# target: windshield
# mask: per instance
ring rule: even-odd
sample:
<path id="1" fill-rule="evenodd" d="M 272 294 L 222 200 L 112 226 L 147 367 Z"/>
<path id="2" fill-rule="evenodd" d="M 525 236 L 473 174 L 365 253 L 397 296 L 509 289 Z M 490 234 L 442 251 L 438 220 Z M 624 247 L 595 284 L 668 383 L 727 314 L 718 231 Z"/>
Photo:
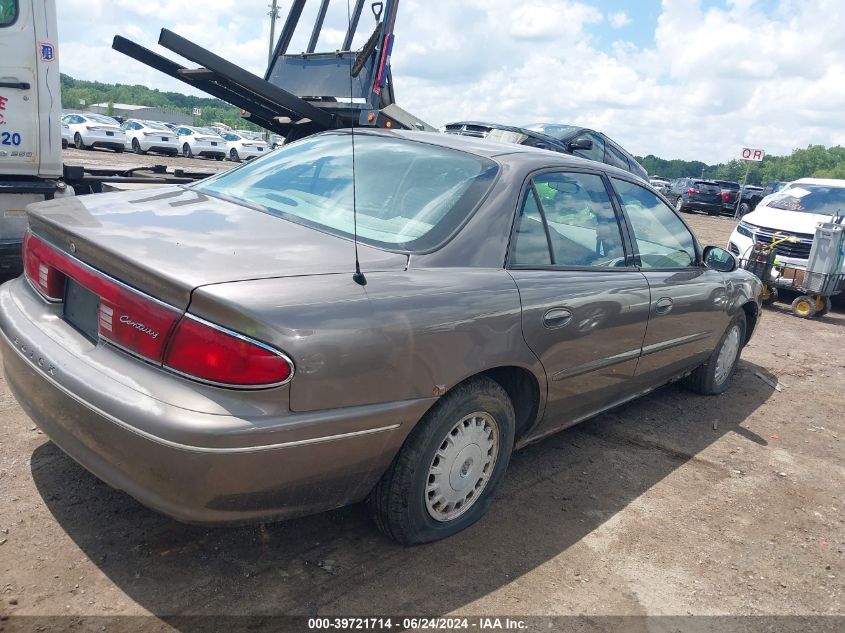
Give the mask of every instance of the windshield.
<path id="1" fill-rule="evenodd" d="M 559 140 L 564 140 L 570 138 L 582 129 L 575 126 L 559 124 L 546 124 L 538 123 L 524 126 L 525 129 L 541 133 Z"/>
<path id="2" fill-rule="evenodd" d="M 773 194 L 766 205 L 771 208 L 811 213 L 823 215 L 836 215 L 845 216 L 845 187 L 835 187 L 823 185 L 799 184 L 791 185 L 777 193 Z"/>
<path id="3" fill-rule="evenodd" d="M 405 250 L 428 250 L 438 245 L 456 229 L 471 212 L 489 188 L 499 168 L 489 159 L 449 149 L 399 138 L 374 135 L 355 135 L 355 188 L 358 236 L 361 241 L 384 247 Z M 352 150 L 351 137 L 346 133 L 328 133 L 302 140 L 234 170 L 215 176 L 195 186 L 198 190 L 249 203 L 280 217 L 351 237 L 354 231 Z"/>
<path id="4" fill-rule="evenodd" d="M 92 114 L 86 115 L 86 117 L 90 121 L 98 123 L 118 126 L 119 125 L 117 121 L 107 116 Z"/>

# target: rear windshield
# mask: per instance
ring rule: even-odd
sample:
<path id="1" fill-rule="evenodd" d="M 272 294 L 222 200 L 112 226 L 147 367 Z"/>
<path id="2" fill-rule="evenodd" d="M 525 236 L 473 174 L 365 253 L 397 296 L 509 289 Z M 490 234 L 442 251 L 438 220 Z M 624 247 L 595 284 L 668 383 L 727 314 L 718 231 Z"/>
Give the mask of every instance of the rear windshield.
<path id="1" fill-rule="evenodd" d="M 18 12 L 18 5 L 17 0 L 0 0 L 0 27 L 10 26 L 16 21 Z"/>
<path id="2" fill-rule="evenodd" d="M 834 215 L 845 216 L 845 187 L 838 187 L 804 184 L 795 184 L 772 195 L 772 198 L 765 204 L 771 208 L 825 215 Z"/>
<path id="3" fill-rule="evenodd" d="M 711 182 L 695 181 L 694 186 L 701 190 L 709 190 L 718 189 L 719 186 Z"/>
<path id="4" fill-rule="evenodd" d="M 723 189 L 739 190 L 741 186 L 737 183 L 733 182 L 718 182 L 717 184 Z"/>
<path id="5" fill-rule="evenodd" d="M 85 115 L 87 119 L 94 122 L 111 125 L 119 126 L 119 123 L 114 119 L 110 117 L 106 116 L 93 114 L 88 114 L 90 115 Z"/>
<path id="6" fill-rule="evenodd" d="M 148 128 L 160 130 L 170 130 L 165 124 L 159 122 L 151 121 L 145 121 L 144 123 Z"/>
<path id="7" fill-rule="evenodd" d="M 351 135 L 347 133 L 328 133 L 304 139 L 236 169 L 213 177 L 195 186 L 198 190 L 254 205 L 279 217 L 348 237 L 354 235 L 353 190 L 356 200 L 358 237 L 363 242 L 386 248 L 413 251 L 429 250 L 437 246 L 462 224 L 490 187 L 498 169 L 497 164 L 488 159 L 459 151 L 400 138 L 371 135 L 355 135 L 354 148 L 355 171 L 353 180 Z"/>
<path id="8" fill-rule="evenodd" d="M 202 134 L 210 135 L 214 136 L 218 136 L 218 133 L 214 130 L 210 128 L 204 127 L 198 127 L 193 129 Z"/>

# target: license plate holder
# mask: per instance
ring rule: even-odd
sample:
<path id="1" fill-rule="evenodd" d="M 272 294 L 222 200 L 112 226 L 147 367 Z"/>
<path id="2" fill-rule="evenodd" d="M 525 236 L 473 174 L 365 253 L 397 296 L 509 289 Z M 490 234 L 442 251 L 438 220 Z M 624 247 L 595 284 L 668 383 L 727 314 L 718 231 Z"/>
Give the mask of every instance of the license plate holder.
<path id="1" fill-rule="evenodd" d="M 63 319 L 95 344 L 98 340 L 98 324 L 100 300 L 98 296 L 69 277 L 66 282 L 63 310 Z"/>

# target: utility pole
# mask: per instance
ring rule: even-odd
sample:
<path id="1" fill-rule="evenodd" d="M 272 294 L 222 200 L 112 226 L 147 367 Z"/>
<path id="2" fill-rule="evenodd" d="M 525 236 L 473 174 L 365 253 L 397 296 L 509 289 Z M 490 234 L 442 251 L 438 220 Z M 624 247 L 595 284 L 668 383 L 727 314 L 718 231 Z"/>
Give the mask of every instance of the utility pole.
<path id="1" fill-rule="evenodd" d="M 270 33 L 269 50 L 268 59 L 268 69 L 273 60 L 273 54 L 275 46 L 275 25 L 276 21 L 279 17 L 277 2 L 277 0 L 272 0 L 272 4 L 267 6 L 271 9 L 268 14 L 270 17 L 270 26 L 271 24 Z"/>

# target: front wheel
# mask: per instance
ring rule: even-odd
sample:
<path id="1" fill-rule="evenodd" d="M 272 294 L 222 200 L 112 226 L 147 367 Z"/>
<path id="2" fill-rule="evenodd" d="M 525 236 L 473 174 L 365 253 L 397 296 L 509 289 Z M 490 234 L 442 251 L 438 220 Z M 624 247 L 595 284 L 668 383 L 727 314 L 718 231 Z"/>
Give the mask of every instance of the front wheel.
<path id="1" fill-rule="evenodd" d="M 76 132 L 74 136 L 74 144 L 77 149 L 83 150 L 88 148 L 84 143 L 80 134 L 80 133 Z"/>
<path id="2" fill-rule="evenodd" d="M 676 202 L 675 205 L 675 210 L 679 213 L 685 212 L 685 208 L 684 206 L 682 197 L 679 197 Z"/>
<path id="3" fill-rule="evenodd" d="M 238 153 L 236 149 L 232 148 L 229 153 L 229 157 L 232 162 L 240 162 L 240 158 Z"/>
<path id="4" fill-rule="evenodd" d="M 740 312 L 731 322 L 716 348 L 706 362 L 694 370 L 685 380 L 685 384 L 690 390 L 703 395 L 716 395 L 725 391 L 728 387 L 735 370 L 745 340 L 746 320 L 744 312 Z"/>
<path id="5" fill-rule="evenodd" d="M 476 377 L 456 387 L 440 399 L 418 423 L 389 468 L 371 493 L 369 503 L 379 530 L 403 545 L 426 543 L 448 537 L 472 525 L 485 514 L 492 502 L 494 492 L 505 473 L 513 447 L 515 423 L 513 406 L 507 394 L 499 384 L 487 377 Z"/>
<path id="6" fill-rule="evenodd" d="M 137 154 L 144 154 L 147 153 L 143 151 L 138 140 L 137 139 L 133 139 L 131 144 L 133 152 Z"/>
<path id="7" fill-rule="evenodd" d="M 772 305 L 777 301 L 778 297 L 778 290 L 776 287 L 770 286 L 767 284 L 763 284 L 761 299 L 763 305 Z"/>
<path id="8" fill-rule="evenodd" d="M 743 217 L 751 211 L 751 206 L 747 203 L 744 202 L 740 204 L 739 209 L 739 217 Z"/>

